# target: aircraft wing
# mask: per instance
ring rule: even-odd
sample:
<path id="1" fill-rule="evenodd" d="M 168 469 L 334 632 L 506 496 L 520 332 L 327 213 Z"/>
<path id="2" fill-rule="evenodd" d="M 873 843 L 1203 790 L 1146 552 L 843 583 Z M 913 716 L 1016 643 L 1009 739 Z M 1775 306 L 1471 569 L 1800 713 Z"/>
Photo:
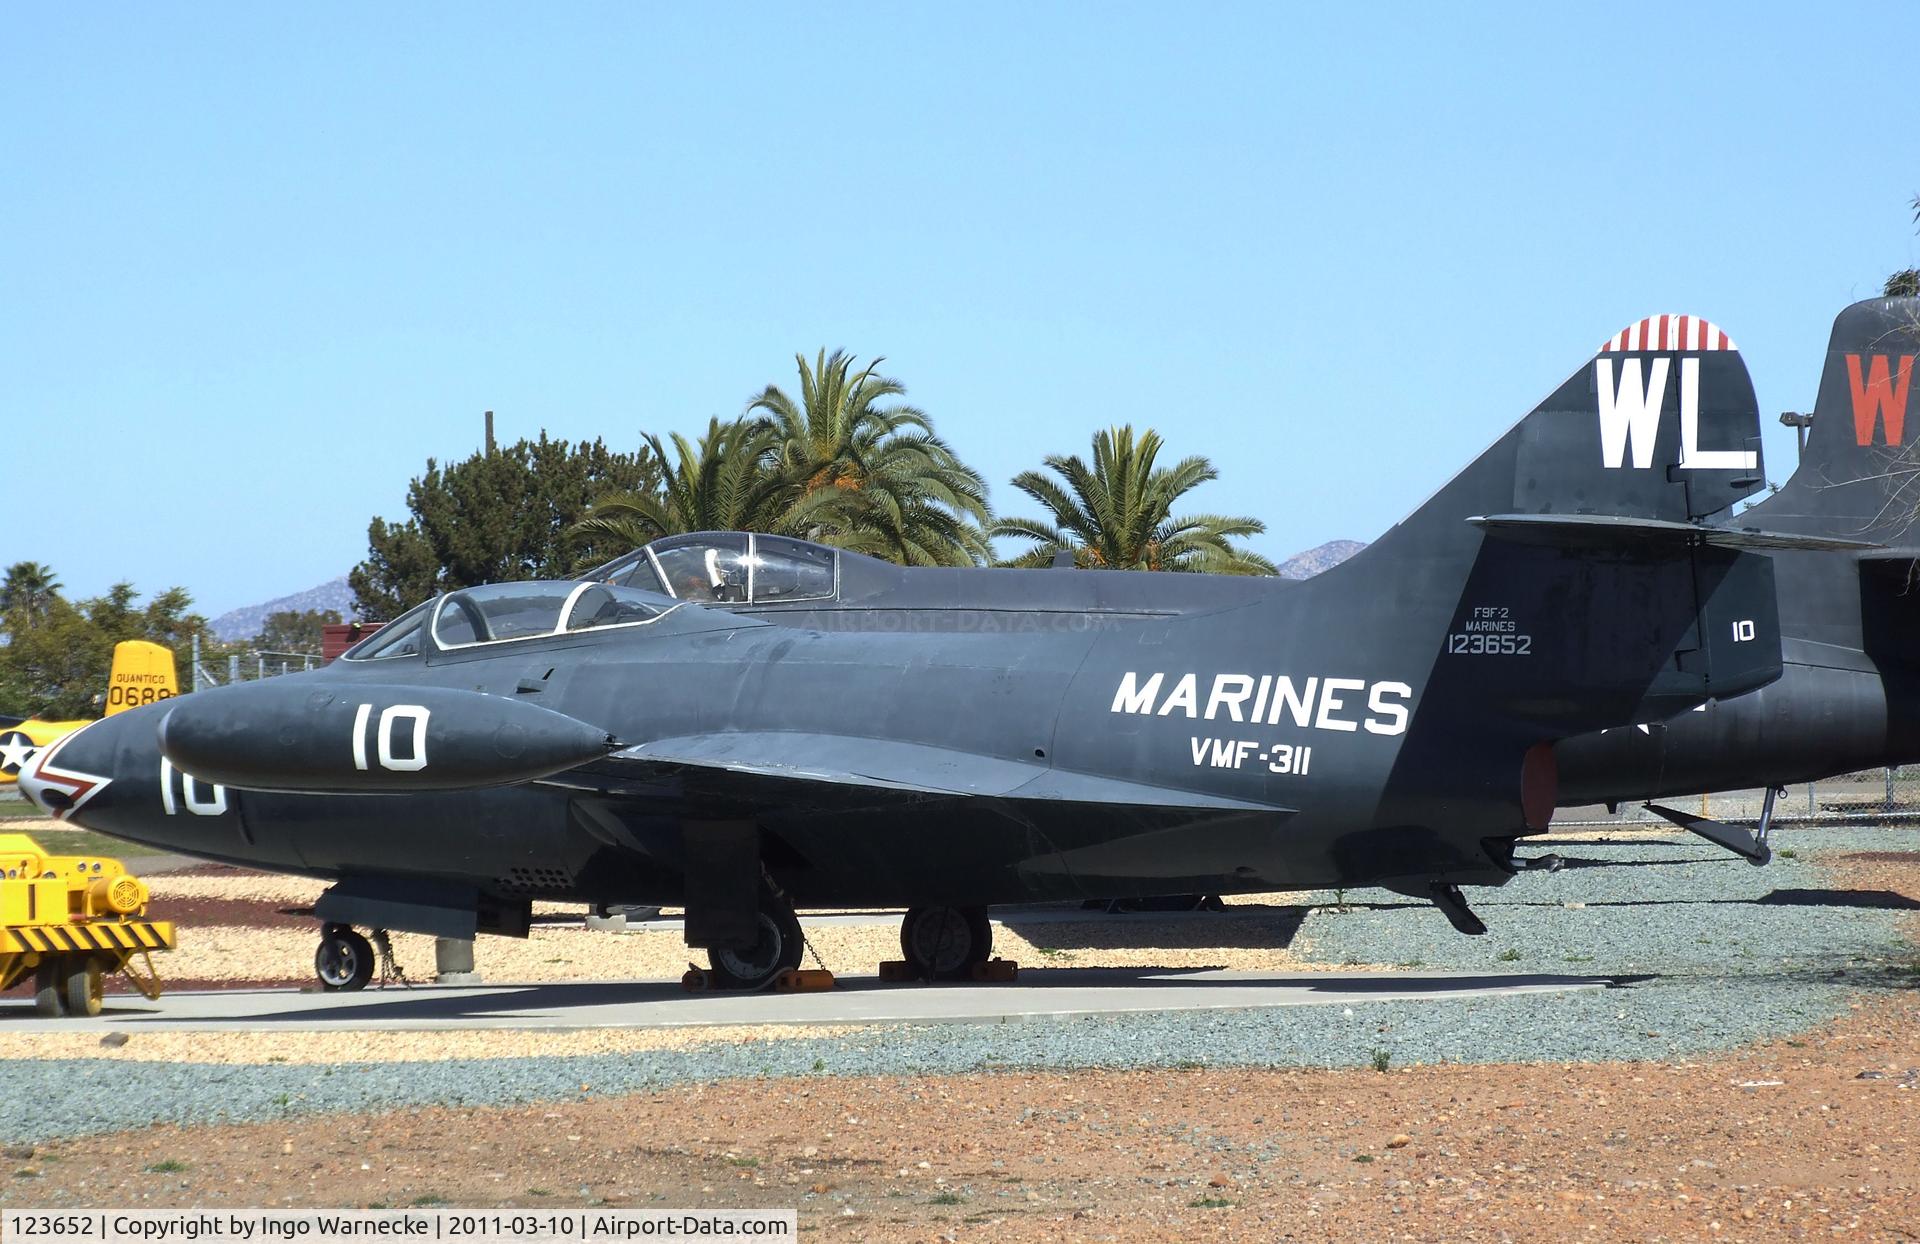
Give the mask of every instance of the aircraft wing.
<path id="1" fill-rule="evenodd" d="M 638 784 L 657 789 L 662 782 L 677 784 L 686 794 L 704 793 L 748 805 L 792 803 L 796 785 L 851 788 L 912 798 L 972 798 L 1092 804 L 1183 813 L 1292 813 L 1293 808 L 1056 770 L 1046 766 L 914 743 L 804 732 L 728 732 L 664 739 L 618 750 L 605 758 L 546 779 L 540 784 L 614 794 Z"/>

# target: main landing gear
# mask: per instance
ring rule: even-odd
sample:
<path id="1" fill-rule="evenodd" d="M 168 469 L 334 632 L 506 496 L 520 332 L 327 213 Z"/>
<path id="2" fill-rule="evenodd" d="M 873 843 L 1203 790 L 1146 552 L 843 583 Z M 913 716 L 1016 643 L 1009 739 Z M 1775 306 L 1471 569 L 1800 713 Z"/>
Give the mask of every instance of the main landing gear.
<path id="1" fill-rule="evenodd" d="M 745 991 L 756 991 L 769 987 L 783 972 L 799 968 L 803 958 L 805 943 L 800 924 L 791 906 L 775 895 L 764 895 L 757 917 L 756 941 L 744 949 L 714 947 L 708 950 L 711 986 L 718 989 Z"/>
<path id="2" fill-rule="evenodd" d="M 934 980 L 970 980 L 976 966 L 986 963 L 992 954 L 992 929 L 985 906 L 956 907 L 935 905 L 910 908 L 904 915 L 901 932 L 902 953 L 912 977 Z"/>
<path id="3" fill-rule="evenodd" d="M 990 961 L 993 931 L 984 906 L 962 907 L 931 905 L 908 909 L 901 925 L 901 945 L 909 977 L 927 980 L 973 980 L 977 967 Z M 800 968 L 807 946 L 800 923 L 785 897 L 770 889 L 762 895 L 754 944 L 744 948 L 711 947 L 707 952 L 709 966 L 704 987 L 732 991 L 756 991 L 772 987 L 784 973 Z"/>

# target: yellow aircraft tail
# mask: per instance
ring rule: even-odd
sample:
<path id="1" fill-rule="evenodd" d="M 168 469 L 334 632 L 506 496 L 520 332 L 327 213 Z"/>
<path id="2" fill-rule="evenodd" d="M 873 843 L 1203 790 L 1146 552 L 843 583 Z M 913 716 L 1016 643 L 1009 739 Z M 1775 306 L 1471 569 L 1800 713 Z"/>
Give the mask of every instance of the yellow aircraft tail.
<path id="1" fill-rule="evenodd" d="M 174 697 L 179 693 L 175 660 L 171 650 L 157 643 L 133 640 L 120 642 L 115 647 L 106 700 L 105 715 L 110 716 L 127 709 Z"/>
<path id="2" fill-rule="evenodd" d="M 106 716 L 178 695 L 177 667 L 171 650 L 159 644 L 138 640 L 121 642 L 115 647 L 105 702 Z M 29 718 L 24 720 L 0 719 L 0 788 L 16 783 L 19 772 L 37 751 L 89 723 L 84 720 L 57 721 Z"/>

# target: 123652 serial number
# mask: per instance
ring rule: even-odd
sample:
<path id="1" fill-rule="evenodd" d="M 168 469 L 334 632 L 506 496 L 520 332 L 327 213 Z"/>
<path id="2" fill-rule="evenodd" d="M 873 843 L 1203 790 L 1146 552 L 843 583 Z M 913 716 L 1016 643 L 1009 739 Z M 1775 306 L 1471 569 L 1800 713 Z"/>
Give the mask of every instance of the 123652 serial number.
<path id="1" fill-rule="evenodd" d="M 1447 650 L 1448 654 L 1521 656 L 1530 655 L 1532 640 L 1531 635 L 1482 632 L 1463 633 L 1457 632 L 1449 635 Z"/>

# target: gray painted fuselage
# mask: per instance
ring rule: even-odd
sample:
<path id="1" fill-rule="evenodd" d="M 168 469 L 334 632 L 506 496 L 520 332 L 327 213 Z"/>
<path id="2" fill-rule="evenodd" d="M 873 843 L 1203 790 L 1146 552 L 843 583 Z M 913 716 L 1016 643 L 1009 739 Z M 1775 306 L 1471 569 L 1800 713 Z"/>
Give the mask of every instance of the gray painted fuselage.
<path id="1" fill-rule="evenodd" d="M 1069 571 L 923 572 L 921 599 L 868 600 L 870 627 L 848 628 L 846 603 L 784 620 L 684 603 L 643 624 L 456 646 L 425 636 L 419 652 L 197 694 L 95 723 L 41 756 L 23 784 L 78 823 L 154 846 L 344 880 L 382 878 L 461 899 L 678 902 L 687 893 L 690 843 L 708 825 L 750 823 L 764 868 L 797 905 L 982 903 L 1371 884 L 1422 892 L 1439 884 L 1498 884 L 1510 877 L 1512 839 L 1544 824 L 1553 802 L 1550 744 L 1570 736 L 1661 718 L 1766 686 L 1781 670 L 1771 562 L 1760 556 L 1667 538 L 1757 487 L 1752 468 L 1688 468 L 1682 444 L 1757 445 L 1757 407 L 1737 355 L 1696 357 L 1706 402 L 1683 435 L 1680 371 L 1657 393 L 1630 460 L 1607 448 L 1594 388 L 1615 359 L 1584 367 L 1418 510 L 1359 556 L 1307 582 Z M 367 782 L 435 778 L 425 750 L 369 761 L 367 735 L 426 695 L 474 694 L 499 730 L 419 736 L 463 773 L 479 770 L 487 746 L 514 760 L 535 706 L 610 739 L 605 757 L 497 788 L 360 795 Z M 162 720 L 178 744 L 220 737 L 270 759 L 216 788 L 162 760 Z M 1625 535 L 1578 530 L 1560 521 L 1621 515 Z M 355 735 L 331 726 L 359 705 Z"/>

